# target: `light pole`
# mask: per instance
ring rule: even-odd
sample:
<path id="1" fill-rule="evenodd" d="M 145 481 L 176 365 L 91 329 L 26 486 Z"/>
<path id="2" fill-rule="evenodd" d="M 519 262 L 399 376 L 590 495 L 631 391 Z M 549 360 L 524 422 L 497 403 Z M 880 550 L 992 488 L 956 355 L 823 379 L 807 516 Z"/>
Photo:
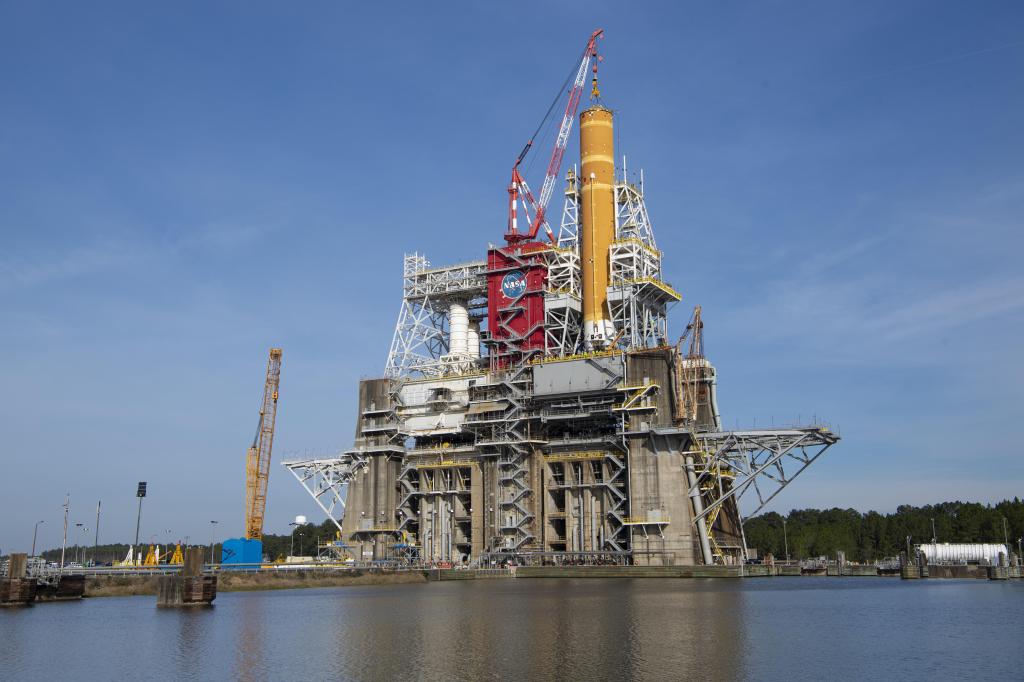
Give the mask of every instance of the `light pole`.
<path id="1" fill-rule="evenodd" d="M 62 575 L 65 560 L 67 536 L 68 518 L 70 502 L 70 497 L 67 493 L 65 502 L 63 506 L 64 510 L 64 527 L 62 547 L 61 558 L 61 564 L 59 570 L 59 575 Z"/>
<path id="2" fill-rule="evenodd" d="M 787 519 L 783 516 L 784 538 L 785 553 L 787 565 L 789 563 L 790 555 L 789 557 L 788 544 Z"/>
<path id="3" fill-rule="evenodd" d="M 87 553 L 87 547 L 84 543 L 84 540 L 87 534 L 90 529 L 82 525 L 80 529 L 82 532 L 80 543 L 81 547 L 81 554 L 80 565 L 84 568 L 88 558 Z"/>
<path id="4" fill-rule="evenodd" d="M 102 501 L 98 501 L 97 505 L 96 516 L 95 530 L 94 541 L 94 554 L 93 559 L 95 565 L 98 554 L 98 536 L 100 520 L 101 502 Z"/>
<path id="5" fill-rule="evenodd" d="M 147 483 L 144 481 L 140 481 L 137 488 L 138 508 L 135 542 L 134 548 L 138 547 L 140 527 L 141 517 L 141 511 L 142 501 L 147 492 Z"/>
<path id="6" fill-rule="evenodd" d="M 84 565 L 80 558 L 81 552 L 81 548 L 80 543 L 76 543 L 76 560 L 79 564 Z M 81 523 L 75 523 L 75 527 L 83 531 L 89 530 Z"/>
<path id="7" fill-rule="evenodd" d="M 293 522 L 288 524 L 294 529 L 291 531 L 290 544 L 290 550 L 289 555 L 294 557 L 294 548 L 295 528 L 301 525 L 297 522 Z"/>
<path id="8" fill-rule="evenodd" d="M 300 557 L 302 554 L 302 543 L 303 533 L 299 532 L 298 534 L 299 538 L 299 543 Z"/>
<path id="9" fill-rule="evenodd" d="M 211 528 L 211 534 L 210 553 L 210 563 L 213 564 L 214 562 L 215 532 L 215 528 L 218 521 L 214 520 L 210 520 Z"/>
<path id="10" fill-rule="evenodd" d="M 1006 548 L 1007 552 L 1009 552 L 1009 547 L 1007 529 L 1007 519 L 1004 515 L 1002 518 L 1004 531 L 1004 545 Z"/>
<path id="11" fill-rule="evenodd" d="M 932 534 L 932 544 L 936 544 L 937 542 L 937 535 L 935 527 L 935 521 L 933 517 L 931 518 Z"/>
<path id="12" fill-rule="evenodd" d="M 40 520 L 35 523 L 33 535 L 32 550 L 32 556 L 35 557 L 36 543 L 38 526 L 46 521 L 44 520 Z"/>

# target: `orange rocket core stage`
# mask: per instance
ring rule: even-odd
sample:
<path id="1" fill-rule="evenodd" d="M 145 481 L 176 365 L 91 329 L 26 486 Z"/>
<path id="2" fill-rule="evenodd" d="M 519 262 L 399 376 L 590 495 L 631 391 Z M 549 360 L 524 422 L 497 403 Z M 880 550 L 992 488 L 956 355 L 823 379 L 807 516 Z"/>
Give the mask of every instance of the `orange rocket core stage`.
<path id="1" fill-rule="evenodd" d="M 609 280 L 609 248 L 615 236 L 614 160 L 613 135 L 613 113 L 602 106 L 595 105 L 580 114 L 581 192 L 581 242 L 584 338 L 588 348 L 604 348 L 615 334 L 609 310 L 607 291 Z"/>

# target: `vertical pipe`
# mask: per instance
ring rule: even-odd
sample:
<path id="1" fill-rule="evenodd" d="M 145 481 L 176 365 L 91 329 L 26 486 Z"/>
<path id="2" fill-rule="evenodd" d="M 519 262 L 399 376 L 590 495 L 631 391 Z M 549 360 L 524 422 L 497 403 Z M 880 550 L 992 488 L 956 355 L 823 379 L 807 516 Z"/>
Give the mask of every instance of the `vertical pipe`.
<path id="1" fill-rule="evenodd" d="M 470 321 L 467 336 L 467 351 L 469 356 L 473 358 L 479 358 L 480 356 L 479 321 Z"/>
<path id="2" fill-rule="evenodd" d="M 694 462 L 692 454 L 686 454 L 685 459 L 687 479 L 690 490 L 690 495 L 694 510 L 695 516 L 702 514 L 704 510 L 703 501 L 697 486 L 697 480 L 694 468 Z M 713 564 L 713 557 L 711 552 L 705 520 L 701 517 L 696 523 L 699 536 L 703 563 L 707 565 Z"/>
<path id="3" fill-rule="evenodd" d="M 452 302 L 449 306 L 449 330 L 450 334 L 449 343 L 449 353 L 453 355 L 466 355 L 468 351 L 468 337 L 469 323 L 468 312 L 465 306 L 461 303 Z"/>
<path id="4" fill-rule="evenodd" d="M 582 552 L 585 548 L 585 512 L 583 496 L 583 491 L 581 490 L 579 495 L 577 504 L 579 521 L 578 526 L 578 531 L 579 535 L 578 542 L 578 551 Z"/>

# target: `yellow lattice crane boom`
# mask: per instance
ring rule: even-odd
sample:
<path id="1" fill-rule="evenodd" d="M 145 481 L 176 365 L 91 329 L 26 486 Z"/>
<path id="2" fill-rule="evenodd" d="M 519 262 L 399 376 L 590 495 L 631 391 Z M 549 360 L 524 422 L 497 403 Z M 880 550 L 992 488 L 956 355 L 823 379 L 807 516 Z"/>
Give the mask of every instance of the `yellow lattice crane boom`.
<path id="1" fill-rule="evenodd" d="M 279 391 L 282 352 L 281 348 L 270 348 L 264 392 L 260 411 L 258 427 L 252 445 L 248 450 L 246 473 L 246 539 L 262 540 L 267 489 Z"/>

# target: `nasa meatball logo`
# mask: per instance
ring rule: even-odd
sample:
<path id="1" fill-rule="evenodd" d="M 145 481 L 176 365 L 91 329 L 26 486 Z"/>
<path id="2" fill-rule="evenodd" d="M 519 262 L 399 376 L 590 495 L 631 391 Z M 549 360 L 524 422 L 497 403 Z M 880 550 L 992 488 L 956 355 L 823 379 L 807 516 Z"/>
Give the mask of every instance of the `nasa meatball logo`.
<path id="1" fill-rule="evenodd" d="M 515 299 L 524 293 L 526 288 L 526 278 L 522 272 L 516 271 L 505 275 L 502 281 L 501 288 L 503 294 L 508 298 Z"/>

